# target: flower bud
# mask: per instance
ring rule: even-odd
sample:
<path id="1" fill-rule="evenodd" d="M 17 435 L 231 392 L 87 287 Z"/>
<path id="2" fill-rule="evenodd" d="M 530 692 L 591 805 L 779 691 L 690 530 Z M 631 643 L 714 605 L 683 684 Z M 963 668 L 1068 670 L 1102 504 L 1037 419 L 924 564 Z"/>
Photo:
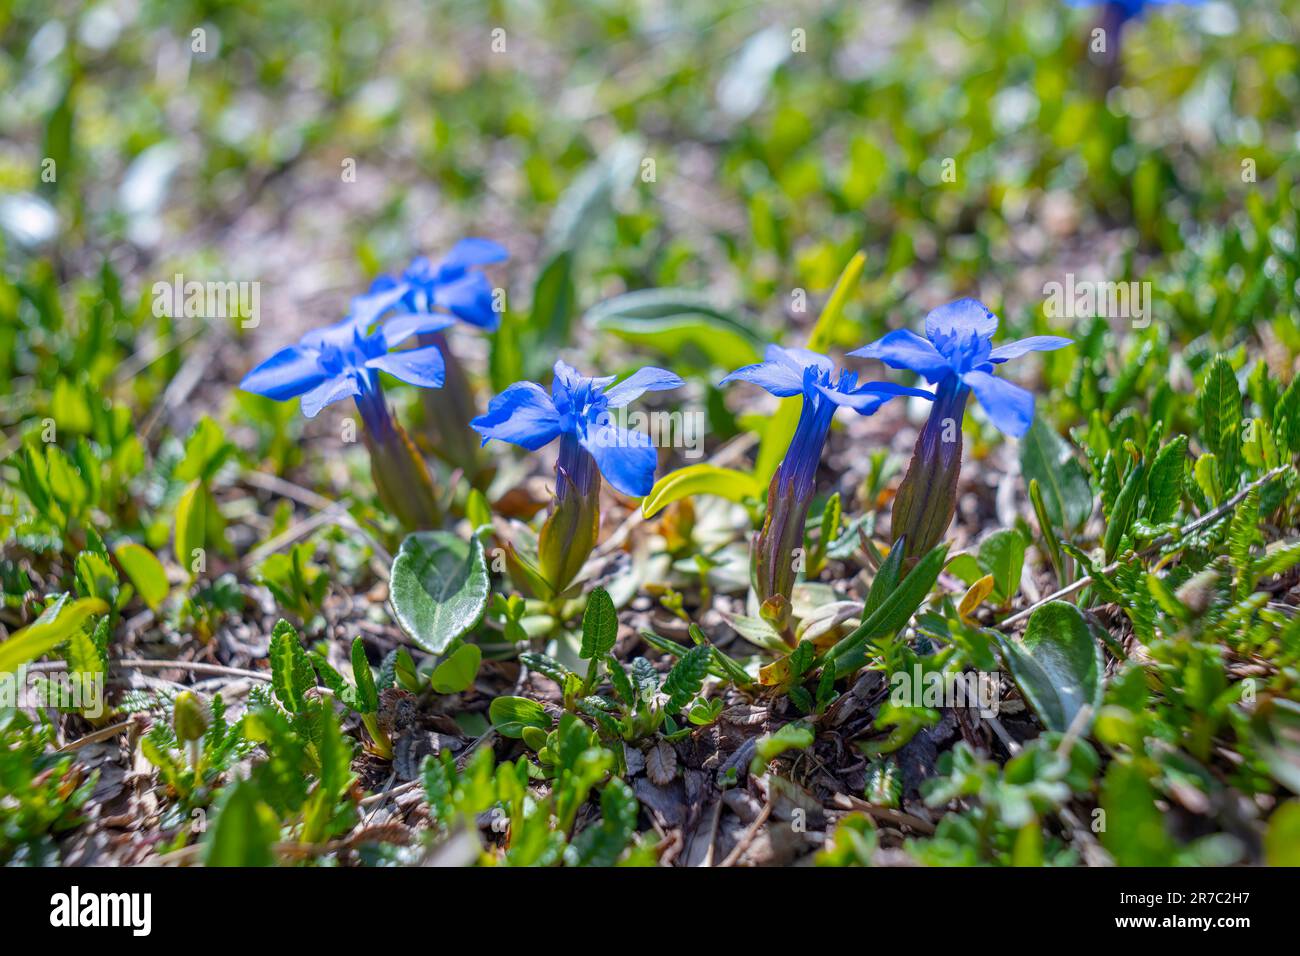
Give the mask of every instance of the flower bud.
<path id="1" fill-rule="evenodd" d="M 918 437 L 909 465 L 897 493 L 892 510 L 891 539 L 895 543 L 903 539 L 905 567 L 909 568 L 941 541 L 955 513 L 962 454 L 962 420 L 970 390 L 954 376 L 945 379 L 938 389 L 930 414 Z"/>
<path id="2" fill-rule="evenodd" d="M 574 442 L 575 456 L 585 457 L 586 461 L 571 461 L 573 472 L 565 467 L 565 446 L 570 443 L 566 439 L 562 441 L 561 461 L 557 465 L 557 495 L 538 537 L 538 555 L 541 573 L 557 595 L 562 594 L 577 577 L 595 545 L 599 531 L 599 497 L 601 479 L 594 461 L 588 453 Z"/>
<path id="3" fill-rule="evenodd" d="M 426 464 L 400 424 L 389 417 L 384 428 L 363 430 L 371 461 L 371 469 L 379 497 L 385 507 L 409 531 L 435 529 L 441 524 L 441 511 L 437 503 L 433 482 Z"/>
<path id="4" fill-rule="evenodd" d="M 173 724 L 177 741 L 189 742 L 201 739 L 208 729 L 211 719 L 208 707 L 196 694 L 190 691 L 182 691 L 176 697 L 173 703 Z"/>

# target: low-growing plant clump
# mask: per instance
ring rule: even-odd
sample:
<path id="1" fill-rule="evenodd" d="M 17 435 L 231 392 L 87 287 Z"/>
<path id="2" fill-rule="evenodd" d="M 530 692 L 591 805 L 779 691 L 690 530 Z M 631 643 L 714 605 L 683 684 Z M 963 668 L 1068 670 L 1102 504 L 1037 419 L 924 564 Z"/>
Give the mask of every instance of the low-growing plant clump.
<path id="1" fill-rule="evenodd" d="M 4 446 L 0 472 L 0 864 L 582 866 L 1207 865 L 1300 863 L 1300 273 L 1294 152 L 1296 11 L 1287 5 L 1107 4 L 799 4 L 787 11 L 730 3 L 720 18 L 619 0 L 596 12 L 554 2 L 501 16 L 463 4 L 419 14 L 426 28 L 462 38 L 430 59 L 401 5 L 334 3 L 307 18 L 279 0 L 266 9 L 21 3 L 4 16 L 4 69 L 24 80 L 0 128 L 27 138 L 2 152 L 0 315 Z M 125 85 L 133 107 L 106 110 Z"/>

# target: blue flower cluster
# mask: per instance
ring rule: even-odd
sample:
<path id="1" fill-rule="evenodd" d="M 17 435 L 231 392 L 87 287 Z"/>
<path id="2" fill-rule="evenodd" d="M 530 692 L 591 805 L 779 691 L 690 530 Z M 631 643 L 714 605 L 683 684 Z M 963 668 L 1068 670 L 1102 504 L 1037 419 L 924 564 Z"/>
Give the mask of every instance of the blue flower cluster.
<path id="1" fill-rule="evenodd" d="M 786 453 L 771 479 L 765 516 L 752 548 L 752 581 L 766 618 L 784 628 L 817 471 L 834 414 L 841 407 L 869 416 L 894 397 L 907 396 L 931 401 L 931 411 L 895 500 L 892 535 L 912 562 L 940 539 L 952 518 L 961 454 L 961 418 L 972 393 L 995 427 L 1018 438 L 1030 428 L 1035 408 L 1032 393 L 994 374 L 999 365 L 1030 352 L 1060 349 L 1072 341 L 1058 336 L 1035 336 L 994 347 L 998 318 L 980 302 L 967 297 L 932 310 L 925 318 L 923 336 L 902 328 L 848 354 L 919 374 L 934 390 L 879 381 L 859 381 L 856 372 L 836 369 L 830 358 L 809 350 L 769 345 L 763 361 L 736 369 L 720 383 L 749 382 L 781 398 L 801 397 L 801 412 Z M 419 527 L 438 521 L 427 467 L 390 413 L 380 388 L 380 371 L 425 389 L 442 389 L 449 371 L 442 331 L 457 320 L 490 330 L 500 321 L 483 267 L 505 260 L 505 250 L 489 240 L 467 238 L 437 262 L 417 257 L 399 276 L 380 276 L 339 323 L 311 332 L 254 368 L 243 379 L 242 388 L 280 401 L 298 396 L 308 418 L 333 401 L 353 397 L 363 419 L 380 497 L 405 524 Z M 653 488 L 658 454 L 648 434 L 620 426 L 614 413 L 647 392 L 681 387 L 683 379 L 662 368 L 644 367 L 616 384 L 614 376 L 590 377 L 557 360 L 549 390 L 537 382 L 516 382 L 491 399 L 486 412 L 467 421 L 482 446 L 495 439 L 535 451 L 559 439 L 555 496 L 539 537 L 536 555 L 511 548 L 510 555 L 534 590 L 550 598 L 561 597 L 578 577 L 599 533 L 599 493 L 602 479 L 625 496 L 647 496 Z M 416 346 L 398 349 L 414 337 Z"/>

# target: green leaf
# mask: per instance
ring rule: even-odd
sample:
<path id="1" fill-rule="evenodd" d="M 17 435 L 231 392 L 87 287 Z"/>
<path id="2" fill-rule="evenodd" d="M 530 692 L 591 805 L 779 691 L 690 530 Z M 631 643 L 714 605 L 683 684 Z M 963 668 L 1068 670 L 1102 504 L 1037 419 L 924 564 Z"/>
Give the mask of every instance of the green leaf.
<path id="1" fill-rule="evenodd" d="M 274 627 L 268 651 L 272 672 L 272 689 L 275 696 L 290 714 L 301 714 L 307 709 L 307 693 L 316 686 L 316 676 L 296 631 L 290 623 L 281 618 Z"/>
<path id="2" fill-rule="evenodd" d="M 279 835 L 279 823 L 270 807 L 259 798 L 256 786 L 248 780 L 237 779 L 227 787 L 218 801 L 213 822 L 206 835 L 204 861 L 207 866 L 220 867 L 238 867 L 271 866 L 275 863 L 273 845 Z"/>
<path id="3" fill-rule="evenodd" d="M 115 604 L 119 586 L 119 580 L 116 570 L 105 555 L 95 551 L 87 550 L 79 553 L 74 562 L 74 571 L 77 591 L 80 597 L 98 597 L 111 605 Z"/>
<path id="4" fill-rule="evenodd" d="M 355 706 L 360 713 L 375 713 L 378 709 L 378 691 L 370 665 L 365 653 L 362 637 L 358 636 L 354 639 L 351 649 L 351 661 L 356 689 Z"/>
<path id="5" fill-rule="evenodd" d="M 224 431 L 210 416 L 203 416 L 186 442 L 184 457 L 176 468 L 175 477 L 178 481 L 187 482 L 198 480 L 209 483 L 234 450 L 234 446 L 226 439 Z"/>
<path id="6" fill-rule="evenodd" d="M 642 515 L 649 518 L 673 502 L 696 495 L 715 495 L 741 504 L 747 499 L 759 499 L 764 491 L 764 485 L 749 473 L 705 463 L 698 463 L 674 471 L 660 478 L 642 502 Z"/>
<path id="7" fill-rule="evenodd" d="M 492 513 L 490 505 L 485 495 L 478 488 L 470 489 L 466 504 L 466 516 L 475 532 L 478 533 L 481 529 L 490 528 L 492 524 Z"/>
<path id="8" fill-rule="evenodd" d="M 861 648 L 866 642 L 895 633 L 905 626 L 929 594 L 943 567 L 947 552 L 947 544 L 942 544 L 935 547 L 920 560 L 898 586 L 889 591 L 879 605 L 855 630 L 833 646 L 826 656 L 831 661 L 852 661 L 851 653 Z M 842 677 L 847 672 L 837 663 L 837 674 Z M 901 553 L 903 548 L 896 546 L 894 550 Z"/>
<path id="9" fill-rule="evenodd" d="M 540 273 L 534 288 L 531 317 L 529 329 L 540 337 L 543 342 L 559 345 L 569 340 L 569 329 L 574 311 L 576 294 L 573 278 L 573 253 L 566 250 L 558 253 L 547 262 Z M 537 356 L 542 350 L 535 349 L 525 352 L 525 364 L 533 375 L 537 372 Z"/>
<path id="10" fill-rule="evenodd" d="M 1235 459 L 1237 447 L 1236 433 L 1242 419 L 1242 398 L 1231 364 L 1223 355 L 1216 355 L 1207 371 L 1197 398 L 1197 405 L 1201 423 L 1201 434 L 1207 450 L 1214 452 L 1225 466 Z M 1226 473 L 1231 474 L 1233 469 L 1227 466 Z"/>
<path id="11" fill-rule="evenodd" d="M 1103 687 L 1101 653 L 1081 612 L 1074 605 L 1061 601 L 1054 601 L 1033 611 L 1021 642 L 1000 634 L 999 641 L 1009 671 L 1027 701 L 1049 730 L 1065 733 L 1083 705 L 1091 706 L 1094 716 L 1100 705 Z"/>
<path id="12" fill-rule="evenodd" d="M 896 589 L 905 555 L 906 548 L 900 544 L 892 548 L 881 564 L 873 580 L 864 604 L 863 619 L 869 618 L 878 610 L 885 600 Z"/>
<path id="13" fill-rule="evenodd" d="M 769 762 L 781 754 L 792 749 L 805 749 L 813 743 L 814 733 L 810 727 L 801 723 L 791 723 L 783 726 L 775 732 L 763 735 L 757 740 L 755 753 L 749 769 L 751 775 L 758 776 L 764 773 Z"/>
<path id="14" fill-rule="evenodd" d="M 150 609 L 156 613 L 169 593 L 170 587 L 164 567 L 152 551 L 135 542 L 126 541 L 119 544 L 115 549 L 114 554 L 118 562 L 141 598 Z"/>
<path id="15" fill-rule="evenodd" d="M 757 341 L 748 327 L 730 315 L 714 307 L 706 295 L 682 289 L 659 288 L 639 290 L 613 297 L 595 306 L 586 314 L 585 321 L 591 329 L 610 333 L 630 343 L 648 348 L 679 361 L 693 352 L 704 361 L 695 363 L 729 368 L 759 361 L 760 355 Z"/>
<path id="16" fill-rule="evenodd" d="M 579 655 L 581 659 L 590 660 L 607 655 L 613 648 L 616 642 L 618 625 L 617 614 L 614 604 L 607 591 L 600 587 L 594 587 L 588 599 L 582 623 L 582 640 Z"/>
<path id="17" fill-rule="evenodd" d="M 643 150 L 636 137 L 626 136 L 616 141 L 579 172 L 556 202 L 544 236 L 544 247 L 548 254 L 576 249 L 589 238 L 596 223 L 608 214 L 613 200 L 633 185 Z"/>
<path id="18" fill-rule="evenodd" d="M 1147 520 L 1153 524 L 1162 524 L 1173 519 L 1181 498 L 1186 470 L 1187 436 L 1179 435 L 1162 448 L 1153 461 L 1147 480 L 1147 501 L 1145 513 Z"/>
<path id="19" fill-rule="evenodd" d="M 1111 561 L 1117 552 L 1123 538 L 1132 528 L 1139 496 L 1145 484 L 1145 463 L 1139 461 L 1131 469 L 1117 497 L 1107 520 L 1103 544 L 1106 562 Z"/>
<path id="20" fill-rule="evenodd" d="M 195 575 L 195 552 L 201 550 L 205 542 L 207 525 L 206 510 L 208 502 L 207 491 L 202 482 L 196 479 L 189 486 L 178 501 L 174 518 L 175 525 L 174 552 L 178 563 L 192 580 Z"/>
<path id="21" fill-rule="evenodd" d="M 622 664 L 613 655 L 605 657 L 605 662 L 612 686 L 619 697 L 628 708 L 634 707 L 636 700 L 636 692 Z"/>
<path id="22" fill-rule="evenodd" d="M 570 853 L 566 855 L 566 863 L 572 857 L 572 865 L 599 867 L 613 866 L 635 834 L 640 805 L 631 788 L 620 778 L 614 777 L 605 786 L 601 793 L 600 803 L 602 818 L 598 825 L 588 826 L 573 842 Z"/>
<path id="23" fill-rule="evenodd" d="M 1009 602 L 1019 590 L 1027 544 L 1023 536 L 1016 529 L 1006 529 L 993 533 L 981 543 L 979 549 L 979 565 L 994 578 L 994 594 L 1004 603 Z"/>
<path id="24" fill-rule="evenodd" d="M 706 645 L 696 645 L 675 663 L 664 682 L 662 690 L 669 697 L 664 710 L 670 714 L 677 714 L 699 693 L 713 657 L 711 648 Z"/>
<path id="25" fill-rule="evenodd" d="M 786 453 L 796 428 L 802 405 L 802 397 L 794 396 L 782 400 L 764 432 L 755 463 L 754 477 L 761 486 L 766 486 Z M 806 347 L 812 351 L 825 352 L 833 342 L 835 325 L 838 321 L 850 296 L 862 273 L 866 263 L 866 254 L 858 251 L 848 263 L 836 282 L 829 299 L 811 334 Z"/>
<path id="26" fill-rule="evenodd" d="M 1227 546 L 1236 578 L 1235 596 L 1239 601 L 1253 589 L 1256 579 L 1252 549 L 1261 536 L 1259 530 L 1259 489 L 1252 489 L 1236 507 L 1229 526 Z"/>
<path id="27" fill-rule="evenodd" d="M 534 727 L 543 730 L 548 730 L 552 723 L 541 704 L 527 698 L 514 696 L 503 696 L 493 699 L 489 707 L 489 717 L 495 729 L 503 736 L 516 739 L 522 738 L 524 727 Z"/>
<path id="28" fill-rule="evenodd" d="M 443 694 L 459 693 L 467 689 L 473 682 L 481 665 L 482 653 L 477 645 L 465 643 L 438 665 L 431 674 L 431 685 L 436 692 Z"/>
<path id="29" fill-rule="evenodd" d="M 391 570 L 391 601 L 398 624 L 418 644 L 430 653 L 441 654 L 456 639 L 462 637 L 479 624 L 487 605 L 489 582 L 481 541 L 475 536 L 467 542 L 449 532 L 426 531 L 410 534 L 404 539 Z"/>
<path id="30" fill-rule="evenodd" d="M 1294 376 L 1279 400 L 1273 417 L 1277 431 L 1277 438 L 1291 454 L 1300 453 L 1300 373 Z"/>
<path id="31" fill-rule="evenodd" d="M 34 661 L 82 629 L 84 623 L 91 615 L 108 613 L 108 604 L 97 598 L 85 598 L 74 600 L 66 593 L 43 611 L 31 625 L 14 633 L 9 639 L 0 644 L 0 673 L 13 673 L 20 666 Z"/>
<path id="32" fill-rule="evenodd" d="M 1077 530 L 1087 521 L 1093 511 L 1093 496 L 1087 475 L 1073 453 L 1071 446 L 1040 418 L 1036 417 L 1029 431 L 1020 442 L 1020 456 L 1022 472 L 1026 481 L 1037 480 L 1041 490 L 1045 508 L 1053 525 L 1066 530 Z"/>
<path id="33" fill-rule="evenodd" d="M 1131 760 L 1114 760 L 1108 769 L 1101 787 L 1100 802 L 1105 815 L 1105 826 L 1101 831 L 1101 842 L 1120 866 L 1169 866 L 1173 860 L 1175 846 L 1165 827 L 1165 814 L 1156 806 L 1154 789 L 1143 770 Z"/>
<path id="34" fill-rule="evenodd" d="M 1300 800 L 1292 799 L 1279 806 L 1269 818 L 1267 831 L 1264 840 L 1265 861 L 1268 866 L 1278 867 L 1282 866 L 1295 867 L 1300 866 Z"/>

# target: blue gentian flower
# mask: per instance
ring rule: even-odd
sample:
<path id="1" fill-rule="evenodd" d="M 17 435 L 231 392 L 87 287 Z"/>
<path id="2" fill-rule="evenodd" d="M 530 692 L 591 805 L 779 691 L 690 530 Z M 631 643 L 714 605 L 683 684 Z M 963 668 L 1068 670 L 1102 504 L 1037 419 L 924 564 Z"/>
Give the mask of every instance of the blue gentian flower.
<path id="1" fill-rule="evenodd" d="M 468 238 L 457 242 L 446 256 L 435 262 L 420 255 L 398 276 L 381 275 L 372 283 L 371 292 L 401 291 L 399 312 L 443 318 L 449 325 L 453 317 L 490 332 L 499 327 L 500 315 L 493 305 L 493 291 L 482 267 L 506 260 L 506 249 L 488 239 Z M 423 417 L 419 424 L 431 450 L 450 465 L 463 470 L 473 483 L 484 483 L 490 478 L 491 465 L 479 451 L 476 435 L 466 425 L 479 411 L 471 383 L 440 327 L 420 333 L 418 345 L 439 347 L 445 361 L 445 384 L 440 391 L 423 393 Z M 400 315 L 389 322 L 402 321 Z"/>
<path id="2" fill-rule="evenodd" d="M 1103 2 L 1109 7 L 1117 11 L 1121 22 L 1138 17 L 1143 14 L 1148 7 L 1165 6 L 1176 4 L 1199 6 L 1205 0 L 1065 0 L 1066 5 L 1077 8 L 1096 6 Z"/>
<path id="3" fill-rule="evenodd" d="M 652 488 L 658 455 L 648 435 L 622 428 L 613 421 L 610 409 L 621 408 L 647 391 L 676 388 L 684 384 L 678 376 L 657 367 L 644 367 L 611 388 L 614 377 L 585 377 L 562 361 L 556 361 L 550 393 L 534 382 L 516 382 L 491 400 L 487 413 L 470 422 L 485 444 L 492 439 L 506 441 L 534 451 L 560 438 L 555 496 L 537 539 L 536 556 L 510 542 L 506 544 L 507 564 L 518 587 L 546 600 L 558 599 L 575 583 L 597 539 L 600 520 L 599 493 L 602 474 L 616 490 L 631 496 L 645 496 Z"/>
<path id="4" fill-rule="evenodd" d="M 623 429 L 613 423 L 609 409 L 622 407 L 645 392 L 672 389 L 685 384 L 677 375 L 656 367 L 644 367 L 611 389 L 614 377 L 587 378 L 562 361 L 556 361 L 550 394 L 534 382 L 517 382 L 492 399 L 487 413 L 474 419 L 470 425 L 483 437 L 483 444 L 494 438 L 536 451 L 557 438 L 561 439 L 560 464 L 583 492 L 593 474 L 584 454 L 613 487 L 628 496 L 644 496 L 651 491 L 658 456 L 648 436 L 639 431 Z"/>
<path id="5" fill-rule="evenodd" d="M 497 330 L 500 316 L 493 307 L 492 288 L 481 267 L 503 261 L 508 257 L 507 251 L 495 242 L 480 238 L 468 238 L 458 241 L 445 257 L 435 262 L 424 256 L 415 257 L 399 277 L 384 275 L 374 279 L 370 292 L 379 292 L 403 288 L 402 305 L 407 312 L 426 313 L 442 312 L 490 331 Z"/>
<path id="6" fill-rule="evenodd" d="M 386 372 L 403 381 L 423 388 L 438 389 L 444 384 L 445 368 L 442 354 L 436 346 L 391 351 L 409 338 L 445 327 L 452 319 L 429 314 L 401 314 L 375 328 L 376 323 L 397 304 L 404 292 L 394 289 L 354 298 L 348 315 L 341 322 L 306 333 L 296 345 L 285 347 L 247 373 L 239 388 L 280 401 L 300 397 L 303 413 L 310 419 L 331 402 L 352 397 L 361 415 L 374 476 L 381 500 L 402 523 L 412 530 L 437 526 L 439 514 L 428 469 L 391 413 L 383 394 L 379 373 Z"/>
<path id="7" fill-rule="evenodd" d="M 972 391 L 996 427 L 1014 437 L 1022 437 L 1032 424 L 1034 401 L 1031 392 L 993 375 L 994 366 L 1032 351 L 1054 350 L 1072 344 L 1072 340 L 1057 336 L 1034 336 L 994 348 L 991 339 L 998 326 L 998 319 L 988 308 L 973 298 L 965 298 L 934 309 L 925 317 L 925 338 L 907 330 L 892 331 L 876 342 L 849 353 L 855 356 L 878 359 L 893 368 L 914 371 L 939 387 L 938 398 L 948 393 L 960 393 L 963 407 L 966 392 Z"/>
<path id="8" fill-rule="evenodd" d="M 754 539 L 751 555 L 751 577 L 764 617 L 784 633 L 789 621 L 789 601 L 796 575 L 796 550 L 802 549 L 804 527 L 814 491 L 814 479 L 835 410 L 848 406 L 863 415 L 871 415 L 890 399 L 902 395 L 932 399 L 930 392 L 885 382 L 858 383 L 855 371 L 836 371 L 831 359 L 812 351 L 768 345 L 763 362 L 736 369 L 722 380 L 721 385 L 740 380 L 756 384 L 779 397 L 803 396 L 800 417 L 787 452 L 771 481 L 764 524 Z"/>
<path id="9" fill-rule="evenodd" d="M 441 327 L 451 320 L 430 316 L 403 314 L 375 330 L 370 329 L 384 313 L 392 309 L 401 297 L 395 289 L 354 299 L 348 316 L 336 324 L 308 332 L 297 344 L 280 350 L 247 373 L 240 384 L 240 389 L 281 401 L 301 396 L 302 412 L 309 418 L 315 417 L 324 406 L 341 399 L 353 397 L 367 427 L 380 432 L 390 425 L 380 389 L 379 372 L 384 371 L 403 381 L 425 388 L 441 388 L 444 376 L 444 361 L 437 347 L 390 351 L 413 335 Z"/>
<path id="10" fill-rule="evenodd" d="M 894 500 L 891 523 L 892 542 L 904 542 L 905 563 L 910 565 L 939 543 L 955 512 L 957 482 L 960 474 L 964 409 L 972 392 L 996 427 L 1018 438 L 1026 433 L 1033 421 L 1034 401 L 1031 392 L 993 375 L 994 366 L 1032 351 L 1054 350 L 1072 344 L 1070 339 L 1056 336 L 1034 336 L 994 348 L 991 341 L 999 319 L 982 304 L 970 297 L 938 307 L 926 316 L 924 338 L 908 330 L 897 330 L 850 354 L 878 359 L 895 368 L 913 370 L 937 386 L 930 414 L 917 439 L 913 455 Z"/>

